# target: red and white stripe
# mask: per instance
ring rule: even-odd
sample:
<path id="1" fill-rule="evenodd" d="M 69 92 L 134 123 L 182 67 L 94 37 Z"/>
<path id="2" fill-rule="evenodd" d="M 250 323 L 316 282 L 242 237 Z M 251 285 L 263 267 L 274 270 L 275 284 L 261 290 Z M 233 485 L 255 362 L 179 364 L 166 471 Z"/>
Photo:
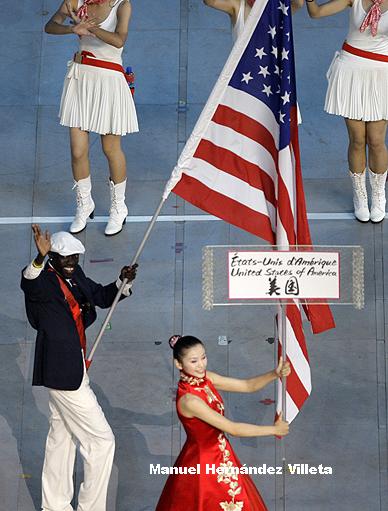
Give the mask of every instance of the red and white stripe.
<path id="1" fill-rule="evenodd" d="M 202 128 L 199 121 L 196 127 L 196 131 L 202 131 L 202 135 L 191 156 L 187 158 L 183 151 L 177 166 L 181 172 L 179 181 L 175 186 L 173 191 L 195 205 L 272 243 L 276 241 L 275 237 L 277 220 L 277 178 L 278 174 L 277 161 L 278 150 L 277 143 L 278 125 L 270 109 L 247 94 L 228 86 L 221 103 L 216 109 L 210 121 Z M 206 209 L 202 206 L 206 196 Z"/>
<path id="2" fill-rule="evenodd" d="M 302 327 L 301 313 L 297 304 L 287 305 L 286 334 L 286 344 L 287 358 L 290 363 L 291 369 L 291 374 L 287 377 L 286 388 L 286 415 L 282 419 L 292 422 L 296 416 L 311 392 L 311 372 L 305 339 Z M 282 410 L 282 382 L 278 378 L 278 390 L 277 411 L 278 415 Z M 282 329 L 282 324 L 278 314 L 279 338 L 280 345 L 278 352 L 279 358 L 282 354 L 283 342 L 284 337 Z"/>

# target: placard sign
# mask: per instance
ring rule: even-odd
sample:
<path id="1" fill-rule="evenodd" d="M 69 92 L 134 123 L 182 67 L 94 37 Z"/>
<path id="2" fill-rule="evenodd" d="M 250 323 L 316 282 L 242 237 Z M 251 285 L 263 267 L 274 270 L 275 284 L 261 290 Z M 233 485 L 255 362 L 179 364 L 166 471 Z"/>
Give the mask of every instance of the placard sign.
<path id="1" fill-rule="evenodd" d="M 288 299 L 292 298 L 311 299 L 340 299 L 340 258 L 338 252 L 278 251 L 265 252 L 253 251 L 230 251 L 228 255 L 229 299 Z"/>

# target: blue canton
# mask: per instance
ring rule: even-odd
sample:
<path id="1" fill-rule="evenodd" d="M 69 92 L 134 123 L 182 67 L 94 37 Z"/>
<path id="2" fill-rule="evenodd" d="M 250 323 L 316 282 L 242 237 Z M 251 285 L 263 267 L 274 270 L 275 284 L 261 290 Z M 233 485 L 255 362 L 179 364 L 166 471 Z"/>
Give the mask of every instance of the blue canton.
<path id="1" fill-rule="evenodd" d="M 232 87 L 248 93 L 264 103 L 271 109 L 280 126 L 279 151 L 290 144 L 290 107 L 296 105 L 296 96 L 295 75 L 290 0 L 269 0 L 229 83 Z"/>

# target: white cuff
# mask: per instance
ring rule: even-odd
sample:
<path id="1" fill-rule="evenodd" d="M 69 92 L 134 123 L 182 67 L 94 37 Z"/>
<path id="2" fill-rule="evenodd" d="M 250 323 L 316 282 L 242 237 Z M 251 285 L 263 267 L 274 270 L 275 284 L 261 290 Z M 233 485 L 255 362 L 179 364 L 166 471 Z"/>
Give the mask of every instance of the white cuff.
<path id="1" fill-rule="evenodd" d="M 124 287 L 122 291 L 122 294 L 126 296 L 130 296 L 131 292 L 130 291 L 132 287 L 132 282 L 128 282 Z M 121 288 L 122 282 L 120 278 L 118 278 L 116 282 L 116 285 L 119 290 Z"/>
<path id="2" fill-rule="evenodd" d="M 25 269 L 23 273 L 24 278 L 28 280 L 32 280 L 38 277 L 44 268 L 43 264 L 42 267 L 35 267 L 32 262 L 25 268 Z"/>

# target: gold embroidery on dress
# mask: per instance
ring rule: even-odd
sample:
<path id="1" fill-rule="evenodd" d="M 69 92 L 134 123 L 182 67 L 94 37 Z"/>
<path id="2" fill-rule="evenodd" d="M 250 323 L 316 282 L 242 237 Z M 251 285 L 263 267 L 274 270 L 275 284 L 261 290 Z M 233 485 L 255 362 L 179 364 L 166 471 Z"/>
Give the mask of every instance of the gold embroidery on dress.
<path id="1" fill-rule="evenodd" d="M 205 378 L 198 378 L 193 376 L 187 375 L 182 372 L 181 371 L 180 379 L 184 382 L 189 384 L 190 385 L 199 385 L 205 381 Z"/>
<path id="2" fill-rule="evenodd" d="M 221 508 L 225 511 L 241 511 L 244 505 L 244 501 L 235 501 L 235 497 L 241 493 L 241 486 L 239 486 L 239 477 L 236 468 L 230 458 L 230 452 L 227 448 L 227 444 L 226 439 L 223 433 L 220 433 L 218 437 L 219 447 L 223 458 L 223 462 L 219 464 L 223 471 L 217 476 L 217 482 L 229 485 L 228 495 L 233 499 L 229 502 L 220 502 Z M 209 404 L 215 402 L 220 414 L 223 415 L 224 411 L 224 407 L 222 403 L 208 385 L 203 386 L 205 387 L 198 387 L 194 390 L 204 391 L 208 400 Z"/>
<path id="3" fill-rule="evenodd" d="M 217 476 L 217 482 L 227 484 L 229 485 L 228 495 L 233 499 L 230 501 L 220 502 L 221 508 L 225 511 L 241 511 L 244 505 L 244 501 L 235 501 L 235 497 L 241 493 L 241 486 L 239 486 L 239 476 L 233 463 L 230 459 L 230 451 L 226 448 L 227 444 L 224 434 L 220 433 L 218 437 L 219 447 L 223 457 L 223 463 L 219 463 L 222 468 L 222 472 Z"/>
<path id="4" fill-rule="evenodd" d="M 223 415 L 224 410 L 224 406 L 222 402 L 220 402 L 216 395 L 213 392 L 209 387 L 210 386 L 206 385 L 203 387 L 197 387 L 193 390 L 202 391 L 206 393 L 207 400 L 210 405 L 214 402 L 215 402 L 217 407 L 220 414 Z"/>

